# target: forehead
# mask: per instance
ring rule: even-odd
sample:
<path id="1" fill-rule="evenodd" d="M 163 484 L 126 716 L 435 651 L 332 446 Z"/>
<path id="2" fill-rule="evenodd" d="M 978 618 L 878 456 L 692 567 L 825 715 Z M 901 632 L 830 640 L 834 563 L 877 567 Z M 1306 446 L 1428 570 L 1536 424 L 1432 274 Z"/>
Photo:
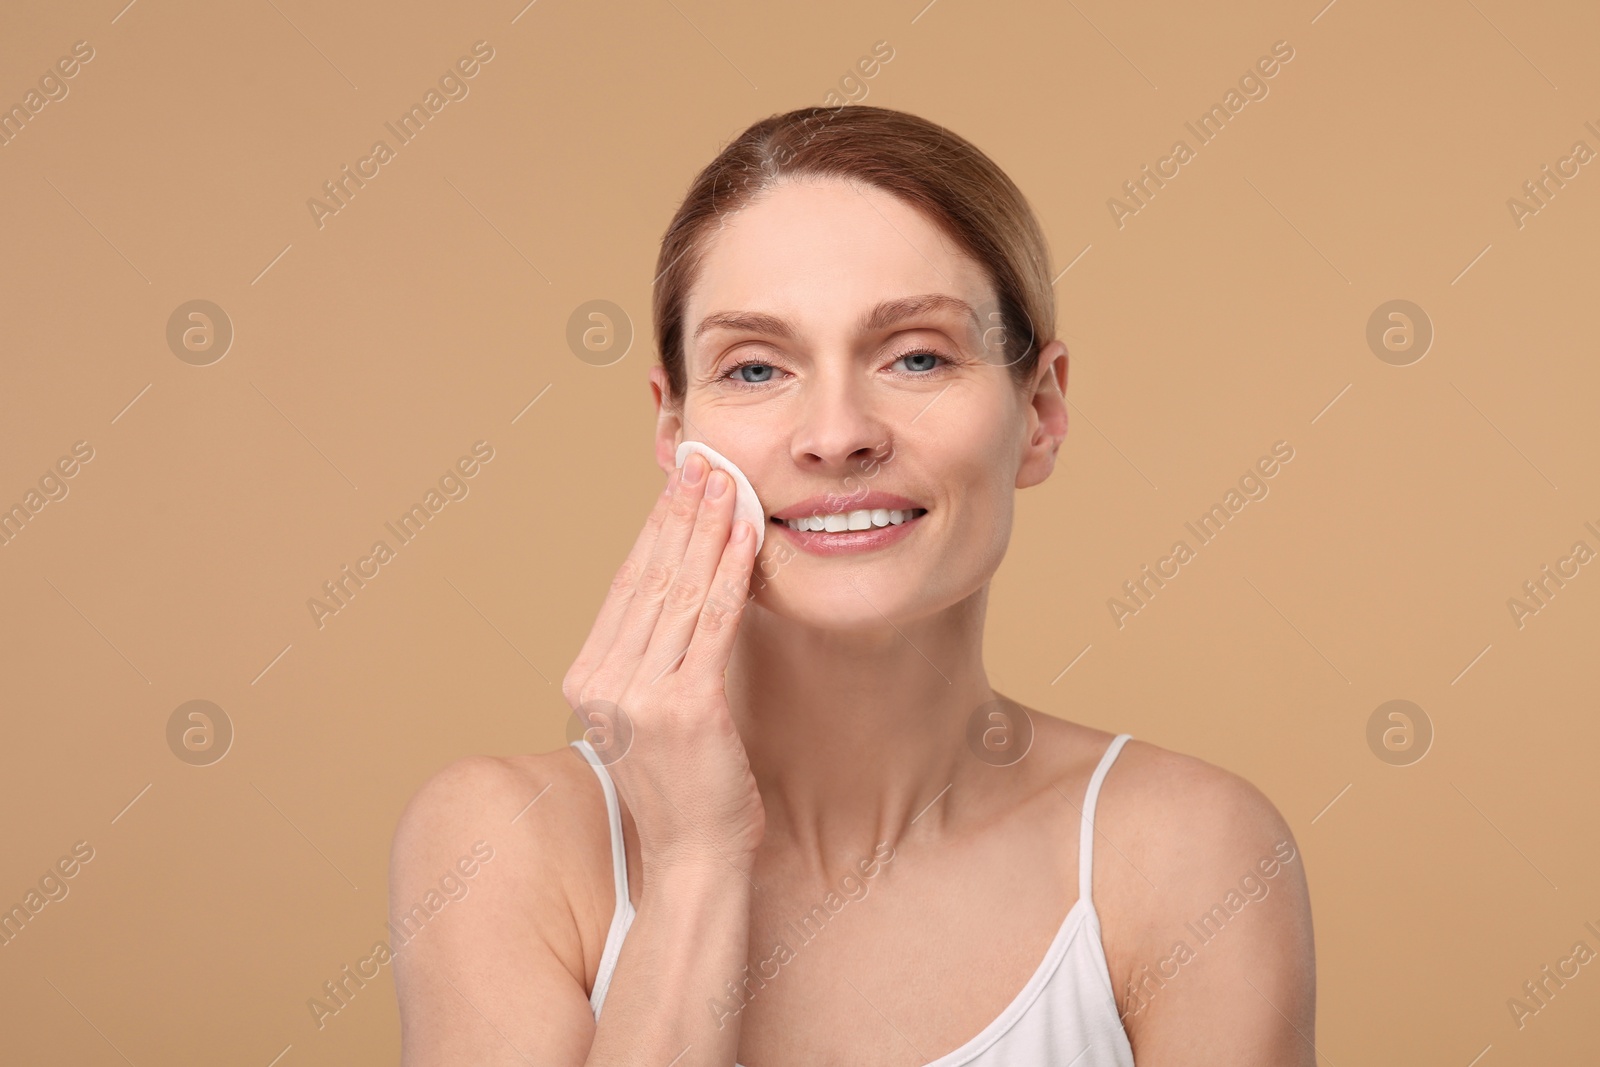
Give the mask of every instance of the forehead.
<path id="1" fill-rule="evenodd" d="M 766 311 L 793 320 L 803 329 L 831 322 L 857 321 L 863 311 L 880 302 L 913 294 L 944 293 L 960 297 L 975 307 L 993 298 L 985 270 L 921 210 L 885 191 L 859 183 L 830 179 L 791 179 L 765 192 L 710 232 L 698 275 L 685 303 L 686 336 L 692 341 L 696 327 L 707 314 L 737 311 Z"/>

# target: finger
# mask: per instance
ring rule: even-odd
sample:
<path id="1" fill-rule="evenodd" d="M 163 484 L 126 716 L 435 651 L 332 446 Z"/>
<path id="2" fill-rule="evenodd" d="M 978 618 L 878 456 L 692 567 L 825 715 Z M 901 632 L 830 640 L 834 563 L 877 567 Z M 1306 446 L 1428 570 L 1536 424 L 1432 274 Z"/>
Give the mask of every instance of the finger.
<path id="1" fill-rule="evenodd" d="M 666 595 L 650 641 L 640 662 L 650 681 L 673 667 L 689 646 L 698 617 L 712 588 L 713 578 L 730 536 L 736 492 L 732 478 L 724 471 L 711 471 L 688 546 Z"/>
<path id="2" fill-rule="evenodd" d="M 747 521 L 741 519 L 735 523 L 712 580 L 712 589 L 696 619 L 695 630 L 678 673 L 691 672 L 700 677 L 720 681 L 727 666 L 740 620 L 752 594 L 750 587 L 756 552 L 755 536 Z"/>
<path id="3" fill-rule="evenodd" d="M 656 626 L 662 603 L 682 562 L 693 531 L 710 469 L 703 457 L 691 453 L 684 468 L 679 470 L 679 478 L 657 537 L 635 583 L 633 596 L 625 608 L 614 639 L 597 672 L 606 675 L 609 684 L 624 683 L 634 676 Z M 698 480 L 692 483 L 687 480 L 690 466 L 698 468 Z"/>
<path id="4" fill-rule="evenodd" d="M 679 472 L 675 471 L 669 476 L 667 487 L 656 499 L 628 555 L 613 577 L 610 587 L 583 646 L 568 672 L 563 685 L 564 695 L 575 708 L 586 682 L 613 643 L 622 618 L 634 594 L 635 585 L 654 547 L 668 510 Z"/>

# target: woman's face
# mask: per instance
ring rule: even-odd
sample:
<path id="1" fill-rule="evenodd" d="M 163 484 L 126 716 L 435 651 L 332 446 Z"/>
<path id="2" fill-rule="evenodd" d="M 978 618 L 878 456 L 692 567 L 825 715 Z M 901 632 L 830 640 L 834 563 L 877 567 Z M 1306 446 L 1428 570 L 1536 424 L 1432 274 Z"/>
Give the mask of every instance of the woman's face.
<path id="1" fill-rule="evenodd" d="M 983 269 L 916 208 L 881 190 L 834 179 L 786 181 L 730 217 L 711 235 L 685 310 L 686 391 L 681 412 L 662 411 L 656 451 L 662 468 L 671 471 L 679 441 L 702 440 L 735 462 L 748 476 L 769 518 L 752 585 L 763 608 L 818 628 L 847 629 L 930 615 L 978 592 L 998 567 L 1010 536 L 1014 490 L 1044 480 L 1066 430 L 1064 346 L 1046 345 L 1032 389 L 1019 390 L 1000 348 L 995 295 Z M 915 517 L 870 530 L 797 532 L 771 519 L 834 514 L 832 526 L 861 525 L 873 508 Z M 652 370 L 659 405 L 666 379 L 659 365 Z"/>

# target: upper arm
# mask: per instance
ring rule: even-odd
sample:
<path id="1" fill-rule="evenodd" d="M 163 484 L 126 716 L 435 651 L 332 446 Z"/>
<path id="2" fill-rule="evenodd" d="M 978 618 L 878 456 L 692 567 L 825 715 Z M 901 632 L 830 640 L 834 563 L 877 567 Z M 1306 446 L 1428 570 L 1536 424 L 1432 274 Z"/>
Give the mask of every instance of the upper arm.
<path id="1" fill-rule="evenodd" d="M 390 858 L 389 939 L 401 1021 L 403 1067 L 463 1064 L 581 1065 L 592 1040 L 595 1024 L 581 978 L 557 946 L 563 925 L 571 930 L 571 911 L 555 871 L 561 867 L 549 819 L 572 811 L 560 799 L 559 766 L 539 756 L 534 763 L 546 780 L 536 782 L 499 758 L 471 757 L 454 762 L 428 780 L 411 799 L 397 825 Z M 543 796 L 540 806 L 518 814 L 547 784 L 558 800 Z"/>
<path id="2" fill-rule="evenodd" d="M 1240 777 L 1198 760 L 1163 752 L 1148 767 L 1159 781 L 1146 824 L 1160 829 L 1143 837 L 1140 862 L 1148 876 L 1146 920 L 1131 941 L 1126 983 L 1118 994 L 1119 1009 L 1140 1067 L 1209 1064 L 1315 1067 L 1314 1032 L 1315 984 L 1313 939 L 1307 882 L 1298 845 L 1280 813 L 1260 791 Z"/>

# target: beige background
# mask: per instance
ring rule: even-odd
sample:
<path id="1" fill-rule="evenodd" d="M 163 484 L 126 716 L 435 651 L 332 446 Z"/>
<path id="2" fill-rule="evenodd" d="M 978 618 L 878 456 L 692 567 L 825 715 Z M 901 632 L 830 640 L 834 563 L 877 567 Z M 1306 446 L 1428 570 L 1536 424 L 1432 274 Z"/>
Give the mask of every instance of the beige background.
<path id="1" fill-rule="evenodd" d="M 1200 756 L 1257 782 L 1295 828 L 1310 880 L 1317 936 L 1320 1063 L 1571 1064 L 1600 1043 L 1600 964 L 1590 964 L 1519 1031 L 1505 1002 L 1600 922 L 1595 703 L 1600 564 L 1591 563 L 1519 629 L 1506 602 L 1580 540 L 1600 551 L 1593 319 L 1600 165 L 1592 162 L 1519 229 L 1506 202 L 1600 125 L 1593 5 L 1496 1 L 1197 5 L 902 3 L 748 5 L 695 1 L 320 5 L 302 1 L 10 3 L 0 36 L 0 104 L 11 105 L 81 39 L 95 55 L 1 152 L 0 505 L 10 508 L 80 439 L 95 455 L 0 553 L 4 731 L 0 754 L 0 905 L 12 906 L 79 840 L 95 855 L 0 953 L 5 1061 L 19 1064 L 393 1063 L 399 1030 L 389 969 L 318 1030 L 306 1001 L 384 934 L 388 841 L 401 806 L 424 778 L 460 754 L 549 750 L 565 740 L 560 682 L 660 481 L 649 452 L 649 287 L 659 235 L 695 171 L 753 119 L 824 99 L 880 39 L 895 50 L 864 98 L 942 122 L 992 154 L 1031 198 L 1052 244 L 1074 419 L 1058 476 L 1019 497 L 1019 526 L 991 599 L 988 658 L 995 686 L 1031 706 Z M 1296 450 L 1269 488 L 1121 630 L 1106 604 L 1279 439 Z M 480 439 L 495 459 L 320 630 L 305 604 Z M 320 229 L 306 205 L 480 39 L 495 50 L 469 87 Z M 165 341 L 168 316 L 194 298 L 217 302 L 236 330 L 226 357 L 202 368 L 178 360 Z M 637 334 L 624 359 L 598 368 L 568 350 L 568 316 L 592 298 L 622 306 Z M 168 717 L 193 698 L 220 705 L 237 733 L 220 763 L 186 766 L 167 746 Z M 1367 347 L 1367 318 L 1392 298 L 1417 302 L 1437 333 L 1424 359 L 1393 367 Z M 1367 746 L 1368 717 L 1391 698 L 1419 704 L 1436 733 L 1424 760 L 1388 766 Z M 1281 39 L 1295 55 L 1213 143 L 1199 147 L 1185 129 Z M 1119 230 L 1106 201 L 1183 137 L 1197 157 Z"/>

